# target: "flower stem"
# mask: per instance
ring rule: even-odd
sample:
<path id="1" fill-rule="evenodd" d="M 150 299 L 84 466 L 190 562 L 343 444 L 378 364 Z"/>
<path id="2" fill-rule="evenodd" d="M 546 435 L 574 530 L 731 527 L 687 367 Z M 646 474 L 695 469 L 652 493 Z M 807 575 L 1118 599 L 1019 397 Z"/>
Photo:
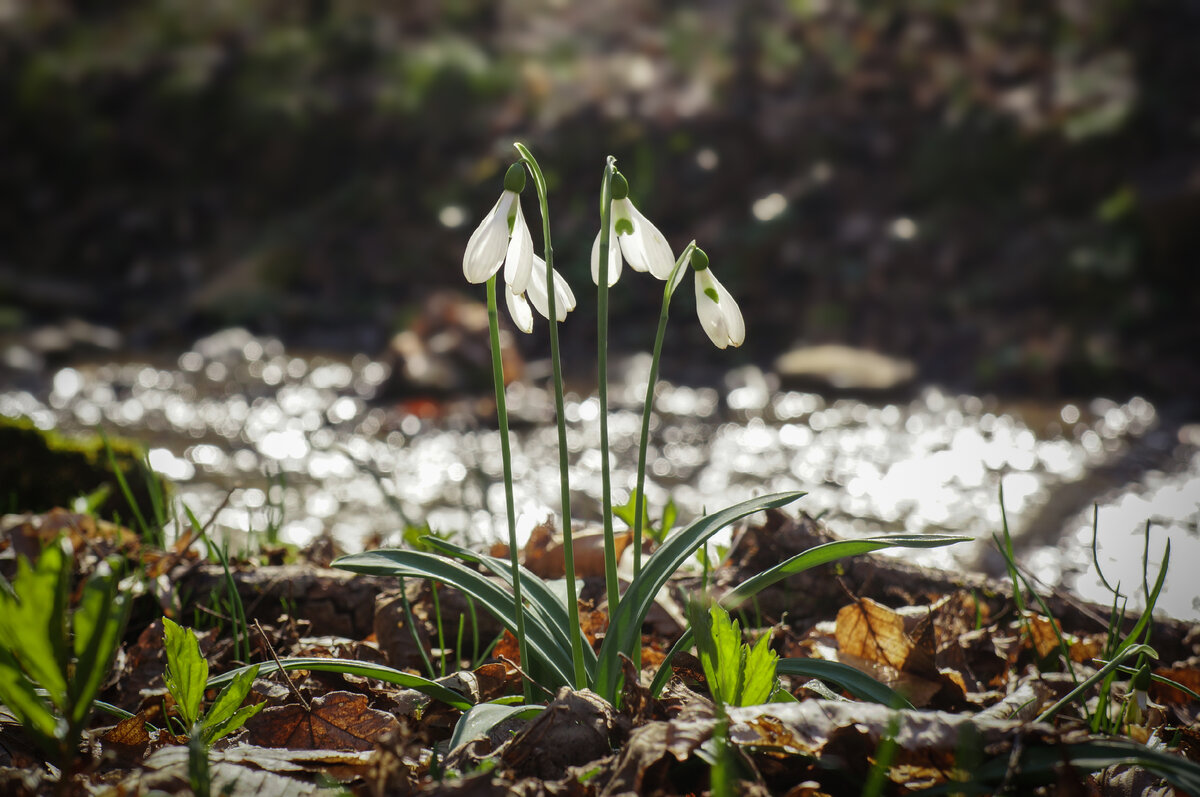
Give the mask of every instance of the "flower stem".
<path id="1" fill-rule="evenodd" d="M 611 479 L 609 458 L 610 452 L 608 433 L 607 356 L 609 269 L 609 248 L 617 242 L 610 240 L 612 194 L 611 182 L 615 169 L 615 157 L 609 156 L 605 167 L 601 192 L 601 223 L 599 244 L 598 293 L 598 385 L 600 432 L 600 449 L 602 469 L 602 504 L 605 568 L 609 617 L 613 617 L 619 602 L 619 589 L 612 517 Z"/>
<path id="2" fill-rule="evenodd" d="M 524 611 L 518 554 L 509 432 L 502 359 L 500 346 L 496 289 L 496 275 L 487 280 L 487 306 L 497 415 L 501 440 L 503 475 L 505 484 L 509 545 L 516 612 L 515 620 L 522 668 L 528 668 L 531 662 L 528 656 L 527 642 L 524 629 Z M 528 679 L 523 679 L 526 704 L 533 701 L 532 687 Z"/>
<path id="3" fill-rule="evenodd" d="M 654 396 L 671 300 L 678 283 L 677 276 L 681 268 L 685 268 L 696 245 L 693 240 L 681 254 L 664 286 L 663 297 L 644 403 L 635 489 L 633 540 L 634 556 L 634 578 L 640 573 L 642 549 L 643 523 L 645 512 L 644 487 L 649 431 Z M 637 672 L 641 669 L 641 646 L 630 655 Z"/>
<path id="4" fill-rule="evenodd" d="M 515 147 L 532 175 L 539 202 L 543 232 L 551 354 L 555 391 L 555 401 L 558 436 L 565 574 L 567 583 L 567 598 L 575 682 L 577 690 L 588 687 L 584 657 L 575 572 L 570 498 L 568 452 L 565 423 L 563 383 L 558 334 L 556 295 L 553 277 L 553 248 L 551 243 L 547 191 L 544 175 L 532 153 L 522 143 L 515 143 Z"/>
<path id="5" fill-rule="evenodd" d="M 642 549 L 643 522 L 645 511 L 644 488 L 649 431 L 654 393 L 658 377 L 661 354 L 669 312 L 669 306 L 678 282 L 677 277 L 679 272 L 688 262 L 695 245 L 693 240 L 684 250 L 678 259 L 664 287 L 660 316 L 657 330 L 643 411 L 635 491 L 634 523 L 633 532 L 634 564 L 634 577 L 640 573 Z"/>

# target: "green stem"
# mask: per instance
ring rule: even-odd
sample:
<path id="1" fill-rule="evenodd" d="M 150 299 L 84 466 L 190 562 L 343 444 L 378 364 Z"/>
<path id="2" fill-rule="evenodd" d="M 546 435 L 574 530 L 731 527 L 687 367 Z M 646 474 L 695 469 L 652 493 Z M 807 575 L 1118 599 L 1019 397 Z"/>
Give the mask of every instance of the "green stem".
<path id="1" fill-rule="evenodd" d="M 487 306 L 497 415 L 501 440 L 503 475 L 506 491 L 506 506 L 510 555 L 516 612 L 515 620 L 522 668 L 528 668 L 530 664 L 524 626 L 524 608 L 522 598 L 520 567 L 518 557 L 509 429 L 506 405 L 502 358 L 500 346 L 496 289 L 496 277 L 492 276 L 487 282 Z M 532 688 L 527 679 L 523 679 L 526 703 L 533 701 Z"/>
<path id="2" fill-rule="evenodd" d="M 693 240 L 685 249 L 677 261 L 664 287 L 663 297 L 644 403 L 635 490 L 634 524 L 633 533 L 634 563 L 634 578 L 640 573 L 641 563 L 643 525 L 644 514 L 644 487 L 649 431 L 654 393 L 658 377 L 662 346 L 664 340 L 669 311 L 669 306 L 676 286 L 678 271 L 687 263 L 696 244 Z"/>
<path id="3" fill-rule="evenodd" d="M 615 158 L 609 155 L 604 172 L 601 194 L 601 223 L 599 243 L 598 294 L 598 386 L 600 426 L 600 450 L 602 469 L 602 505 L 606 583 L 609 617 L 613 617 L 619 603 L 619 588 L 612 517 L 611 479 L 609 458 L 607 368 L 608 303 L 609 283 L 608 274 L 610 246 L 614 244 L 610 239 L 612 192 L 611 182 L 615 169 Z"/>
<path id="4" fill-rule="evenodd" d="M 649 430 L 652 411 L 653 398 L 658 377 L 661 354 L 669 313 L 669 306 L 677 283 L 676 278 L 679 271 L 688 261 L 695 246 L 694 240 L 685 249 L 676 263 L 664 287 L 663 297 L 644 403 L 635 489 L 634 525 L 633 530 L 634 565 L 634 579 L 640 574 L 642 549 L 643 523 L 645 512 L 644 489 Z M 636 672 L 641 670 L 641 650 L 639 644 L 631 656 Z"/>
<path id="5" fill-rule="evenodd" d="M 558 332 L 556 298 L 553 276 L 553 248 L 551 243 L 547 189 L 543 173 L 531 152 L 522 144 L 516 142 L 515 147 L 532 175 L 539 202 L 542 224 L 546 270 L 545 276 L 549 317 L 551 354 L 555 389 L 555 402 L 558 437 L 564 555 L 564 571 L 566 575 L 568 612 L 571 620 L 570 633 L 576 689 L 583 689 L 588 686 L 579 613 L 575 574 L 569 479 L 568 449 L 566 437 L 563 384 Z"/>

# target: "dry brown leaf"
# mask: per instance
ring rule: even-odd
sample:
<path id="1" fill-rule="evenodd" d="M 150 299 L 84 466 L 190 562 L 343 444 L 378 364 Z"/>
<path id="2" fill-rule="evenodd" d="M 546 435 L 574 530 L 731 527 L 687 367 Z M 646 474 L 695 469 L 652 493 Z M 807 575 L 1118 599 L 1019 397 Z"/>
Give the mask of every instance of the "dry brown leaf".
<path id="1" fill-rule="evenodd" d="M 552 526 L 547 522 L 534 527 L 523 551 L 523 565 L 533 573 L 544 579 L 559 579 L 565 576 L 565 546 L 562 541 L 554 536 Z M 573 533 L 574 566 L 577 577 L 582 578 L 604 577 L 605 573 L 604 544 L 604 532 Z M 614 534 L 616 556 L 618 560 L 632 541 L 632 531 Z M 508 558 L 509 546 L 499 543 L 490 548 L 491 555 L 500 558 Z"/>
<path id="2" fill-rule="evenodd" d="M 367 696 L 346 692 L 331 692 L 313 700 L 309 710 L 299 704 L 271 707 L 261 712 L 246 723 L 249 733 L 248 742 L 255 745 L 296 749 L 331 750 L 371 750 L 380 735 L 398 727 L 398 722 L 392 715 L 369 708 Z"/>
<path id="3" fill-rule="evenodd" d="M 863 598 L 842 608 L 836 618 L 835 635 L 840 651 L 876 663 L 891 667 L 899 671 L 937 678 L 937 669 L 934 663 L 935 648 L 933 625 L 928 613 L 907 617 L 868 598 Z"/>
<path id="4" fill-rule="evenodd" d="M 1200 669 L 1189 667 L 1175 667 L 1173 668 L 1159 668 L 1154 670 L 1154 674 L 1174 681 L 1196 692 L 1200 692 Z M 1172 686 L 1156 682 L 1152 682 L 1148 692 L 1150 697 L 1156 702 L 1164 705 L 1177 704 L 1185 704 L 1195 702 L 1193 698 Z"/>
<path id="5" fill-rule="evenodd" d="M 150 736 L 145 726 L 146 720 L 145 712 L 139 712 L 133 716 L 124 719 L 100 736 L 105 750 L 114 752 L 117 756 L 126 760 L 138 760 L 145 754 L 150 742 Z"/>
<path id="6" fill-rule="evenodd" d="M 1054 621 L 1037 614 L 1027 613 L 1026 617 L 1030 636 L 1038 659 L 1044 659 L 1058 648 L 1058 638 L 1056 634 L 1057 625 Z"/>

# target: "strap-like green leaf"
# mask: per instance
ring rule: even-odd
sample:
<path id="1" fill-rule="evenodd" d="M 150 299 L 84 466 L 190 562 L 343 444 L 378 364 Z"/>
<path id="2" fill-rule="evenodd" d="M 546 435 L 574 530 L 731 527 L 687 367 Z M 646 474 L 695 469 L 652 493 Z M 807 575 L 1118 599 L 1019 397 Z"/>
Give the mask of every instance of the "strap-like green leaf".
<path id="1" fill-rule="evenodd" d="M 786 505 L 802 497 L 804 492 L 786 492 L 753 498 L 697 520 L 685 529 L 670 537 L 646 562 L 641 572 L 633 581 L 615 610 L 610 606 L 610 626 L 598 656 L 595 682 L 598 693 L 611 702 L 616 701 L 621 679 L 620 654 L 628 655 L 635 645 L 640 645 L 642 624 L 660 589 L 700 546 L 722 528 L 754 512 Z"/>
<path id="2" fill-rule="evenodd" d="M 209 689 L 222 687 L 240 677 L 242 673 L 255 667 L 259 667 L 259 674 L 265 676 L 280 670 L 280 664 L 285 671 L 300 670 L 335 672 L 368 677 L 419 691 L 460 710 L 468 710 L 473 704 L 466 697 L 434 681 L 383 665 L 344 659 L 299 657 L 281 659 L 279 663 L 267 662 L 237 669 L 209 679 L 207 685 Z"/>
<path id="3" fill-rule="evenodd" d="M 851 666 L 838 662 L 813 659 L 786 658 L 780 660 L 777 665 L 777 674 L 816 678 L 833 683 L 859 698 L 895 708 L 913 708 L 912 704 L 896 691 Z"/>
<path id="4" fill-rule="evenodd" d="M 513 717 L 529 719 L 542 712 L 546 707 L 538 705 L 508 705 L 489 702 L 475 705 L 463 714 L 456 725 L 448 747 L 451 751 L 463 744 L 486 736 L 497 725 Z"/>
<path id="5" fill-rule="evenodd" d="M 382 549 L 342 557 L 334 562 L 333 566 L 350 571 L 373 575 L 422 577 L 446 583 L 471 596 L 511 632 L 516 634 L 516 603 L 512 593 L 475 571 L 445 557 L 432 553 L 399 549 Z M 552 688 L 573 683 L 569 675 L 574 669 L 568 640 L 559 632 L 548 627 L 538 614 L 526 613 L 525 629 L 530 655 L 539 659 L 551 672 L 555 681 L 542 685 Z"/>
<path id="6" fill-rule="evenodd" d="M 816 546 L 793 556 L 783 562 L 748 579 L 726 594 L 718 603 L 729 610 L 736 608 L 763 589 L 787 577 L 817 566 L 851 556 L 896 547 L 923 549 L 945 546 L 972 539 L 960 536 L 896 534 L 852 540 L 838 540 Z M 671 674 L 670 664 L 675 654 L 690 647 L 693 639 L 692 629 L 685 629 L 684 633 L 668 653 L 651 685 L 652 694 L 658 695 Z"/>
<path id="7" fill-rule="evenodd" d="M 539 577 L 522 566 L 521 573 L 523 596 L 529 603 L 529 608 L 548 628 L 557 630 L 561 638 L 569 645 L 571 621 L 566 608 L 556 593 Z M 421 538 L 432 547 L 466 562 L 481 564 L 511 587 L 512 583 L 511 562 L 480 553 L 447 541 L 428 536 Z M 590 681 L 595 669 L 596 654 L 590 646 L 584 644 L 583 649 L 586 672 Z"/>

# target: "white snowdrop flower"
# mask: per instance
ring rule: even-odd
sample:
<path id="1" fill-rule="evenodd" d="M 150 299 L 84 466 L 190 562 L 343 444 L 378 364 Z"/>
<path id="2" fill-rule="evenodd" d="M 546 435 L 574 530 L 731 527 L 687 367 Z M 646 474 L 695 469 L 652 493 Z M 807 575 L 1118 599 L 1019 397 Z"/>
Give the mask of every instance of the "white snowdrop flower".
<path id="1" fill-rule="evenodd" d="M 549 305 L 544 277 L 545 271 L 545 260 L 535 255 L 533 259 L 533 272 L 526 290 L 527 297 L 537 311 L 544 317 L 549 319 Z M 555 313 L 559 322 L 565 321 L 567 313 L 575 309 L 576 299 L 569 285 L 557 270 L 553 270 L 552 274 L 555 294 Z"/>
<path id="2" fill-rule="evenodd" d="M 708 257 L 698 248 L 693 251 L 692 264 L 695 271 L 695 288 L 698 318 L 705 332 L 717 347 L 723 349 L 729 346 L 739 347 L 744 342 L 745 334 L 744 320 L 738 305 L 731 295 L 716 278 L 708 267 Z"/>
<path id="3" fill-rule="evenodd" d="M 506 288 L 505 292 L 506 302 L 511 316 L 516 327 L 527 334 L 532 332 L 533 324 L 532 311 L 524 293 L 516 293 Z"/>
<path id="4" fill-rule="evenodd" d="M 667 280 L 676 261 L 671 248 L 661 232 L 636 208 L 628 197 L 628 183 L 621 174 L 613 174 L 611 182 L 612 201 L 610 215 L 611 219 L 608 276 L 610 286 L 616 283 L 621 270 L 622 256 L 634 270 L 644 272 L 648 271 L 658 279 Z M 591 258 L 593 281 L 599 285 L 600 234 L 598 233 L 592 247 Z"/>
<path id="5" fill-rule="evenodd" d="M 471 235 L 464 254 L 463 263 L 464 276 L 470 283 L 483 283 L 496 274 L 501 266 L 505 266 L 504 280 L 510 290 L 520 293 L 524 293 L 531 274 L 533 262 L 533 244 L 531 234 L 523 216 L 519 199 L 525 183 L 524 167 L 519 163 L 511 165 L 505 177 L 503 192 L 491 210 Z"/>

